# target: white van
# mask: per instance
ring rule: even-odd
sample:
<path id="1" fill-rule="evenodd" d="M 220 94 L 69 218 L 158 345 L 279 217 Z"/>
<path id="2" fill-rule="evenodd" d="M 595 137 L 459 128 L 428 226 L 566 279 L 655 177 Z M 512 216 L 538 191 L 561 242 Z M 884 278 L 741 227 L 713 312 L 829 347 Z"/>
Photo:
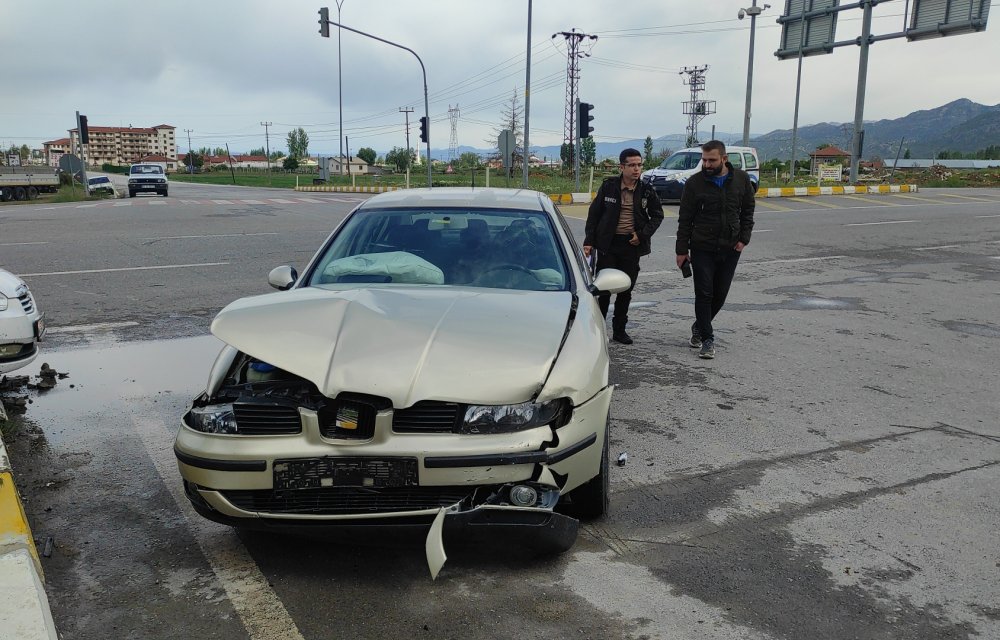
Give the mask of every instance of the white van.
<path id="1" fill-rule="evenodd" d="M 652 186 L 662 201 L 679 201 L 687 179 L 700 171 L 702 150 L 699 146 L 680 150 L 670 155 L 656 168 L 643 172 L 641 179 Z M 726 150 L 729 161 L 734 167 L 742 169 L 748 173 L 755 192 L 758 188 L 760 163 L 756 149 L 751 147 L 727 146 Z"/>

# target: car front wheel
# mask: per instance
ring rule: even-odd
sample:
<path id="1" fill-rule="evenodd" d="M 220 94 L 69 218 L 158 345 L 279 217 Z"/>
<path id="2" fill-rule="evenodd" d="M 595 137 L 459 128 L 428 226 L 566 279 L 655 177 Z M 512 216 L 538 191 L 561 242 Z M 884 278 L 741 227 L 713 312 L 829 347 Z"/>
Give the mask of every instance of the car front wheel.
<path id="1" fill-rule="evenodd" d="M 610 436 L 610 418 L 605 429 L 604 443 L 599 474 L 583 485 L 575 489 L 569 494 L 572 498 L 571 507 L 573 514 L 581 518 L 591 519 L 600 517 L 609 511 L 610 503 L 610 480 L 609 476 Z"/>

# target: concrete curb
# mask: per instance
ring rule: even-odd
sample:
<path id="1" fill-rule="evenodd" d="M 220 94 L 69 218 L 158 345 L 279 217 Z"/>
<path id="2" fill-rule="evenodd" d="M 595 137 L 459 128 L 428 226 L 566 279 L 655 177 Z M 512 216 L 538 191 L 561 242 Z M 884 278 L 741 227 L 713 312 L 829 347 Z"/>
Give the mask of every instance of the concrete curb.
<path id="1" fill-rule="evenodd" d="M 42 581 L 43 575 L 42 568 L 20 498 L 14 483 L 13 473 L 4 443 L 0 437 L 0 640 L 34 640 L 47 639 L 54 640 L 58 638 Z"/>
<path id="2" fill-rule="evenodd" d="M 918 191 L 918 185 L 874 185 L 868 186 L 861 185 L 855 186 L 787 187 L 761 189 L 755 196 L 759 198 L 816 196 L 827 195 L 873 194 L 906 193 L 914 193 Z"/>
<path id="3" fill-rule="evenodd" d="M 349 193 L 384 193 L 404 189 L 401 187 L 388 186 L 372 187 L 368 186 L 358 187 L 336 186 L 309 185 L 307 186 L 298 186 L 294 188 L 295 191 L 306 192 L 326 192 Z"/>

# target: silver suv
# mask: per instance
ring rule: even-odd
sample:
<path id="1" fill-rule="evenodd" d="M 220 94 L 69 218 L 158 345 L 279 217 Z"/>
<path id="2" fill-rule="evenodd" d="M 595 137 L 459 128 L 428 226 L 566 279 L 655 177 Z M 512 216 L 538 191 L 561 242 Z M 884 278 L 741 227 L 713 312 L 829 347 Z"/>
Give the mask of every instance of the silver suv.
<path id="1" fill-rule="evenodd" d="M 129 171 L 128 182 L 129 197 L 134 197 L 139 193 L 154 193 L 168 197 L 168 181 L 166 173 L 161 165 L 150 163 L 131 164 Z"/>

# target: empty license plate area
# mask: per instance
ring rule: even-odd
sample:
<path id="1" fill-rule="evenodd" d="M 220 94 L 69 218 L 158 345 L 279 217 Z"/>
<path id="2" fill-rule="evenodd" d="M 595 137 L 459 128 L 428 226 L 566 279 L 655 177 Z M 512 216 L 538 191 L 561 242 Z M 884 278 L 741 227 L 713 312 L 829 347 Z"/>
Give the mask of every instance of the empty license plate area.
<path id="1" fill-rule="evenodd" d="M 306 459 L 275 461 L 273 467 L 273 487 L 275 491 L 331 487 L 366 487 L 373 488 L 418 486 L 418 467 L 416 458 L 323 457 Z"/>

